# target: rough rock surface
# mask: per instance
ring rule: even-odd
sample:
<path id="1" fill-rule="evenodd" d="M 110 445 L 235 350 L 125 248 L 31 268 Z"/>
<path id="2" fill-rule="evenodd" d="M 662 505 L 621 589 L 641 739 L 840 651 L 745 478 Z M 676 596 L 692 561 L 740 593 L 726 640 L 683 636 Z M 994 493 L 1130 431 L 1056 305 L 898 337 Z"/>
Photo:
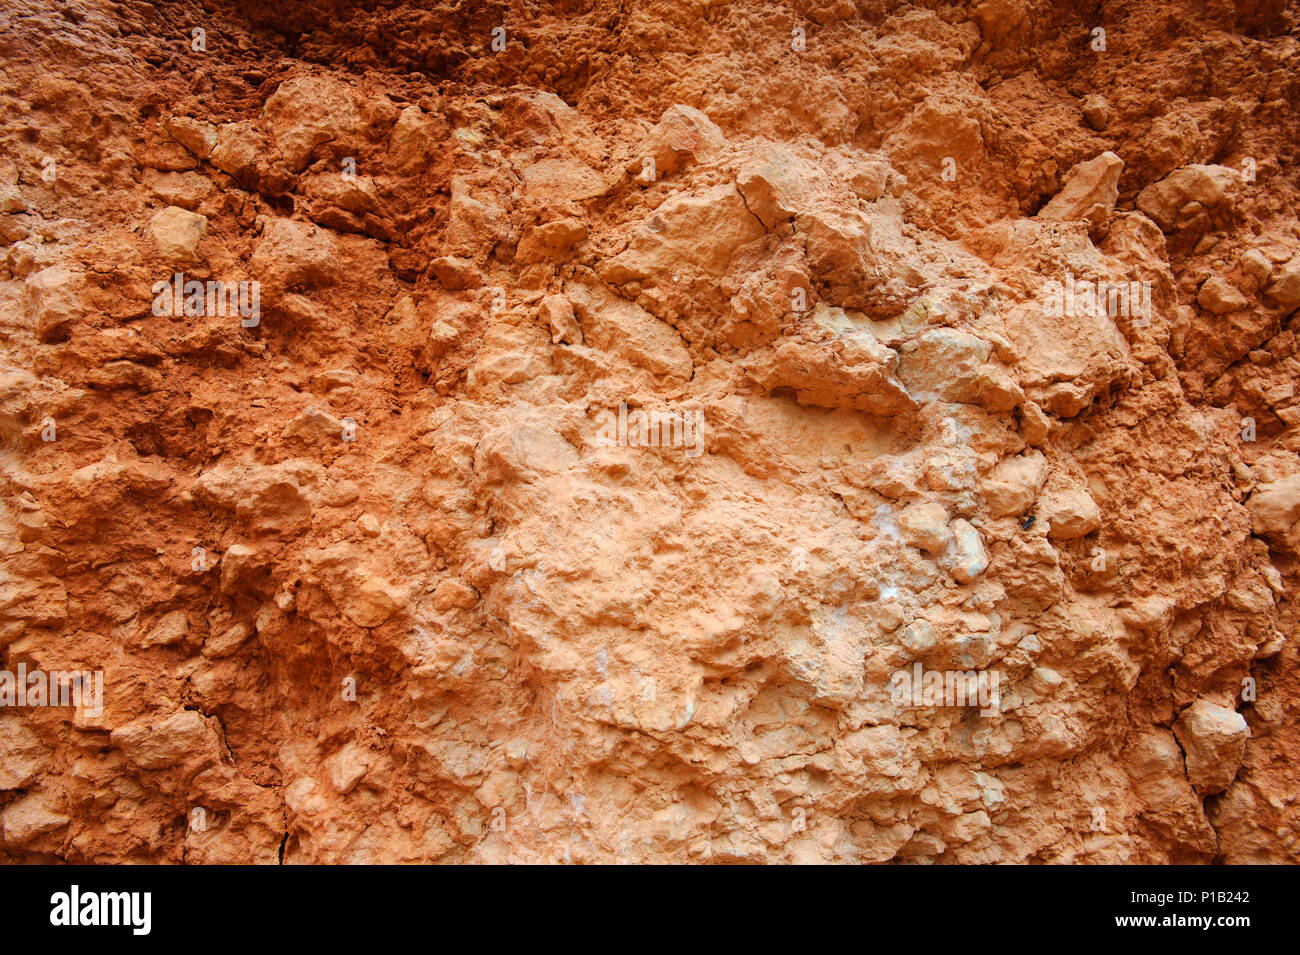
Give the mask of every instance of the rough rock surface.
<path id="1" fill-rule="evenodd" d="M 576 3 L 8 0 L 0 15 L 0 672 L 102 671 L 103 706 L 0 706 L 0 862 L 615 862 L 1181 863 L 1300 862 L 1297 621 L 1300 578 L 1300 164 L 1300 10 L 1294 2 L 1082 4 L 1029 0 L 939 6 L 885 0 Z M 894 692 L 913 671 L 998 678 L 989 699 Z"/>

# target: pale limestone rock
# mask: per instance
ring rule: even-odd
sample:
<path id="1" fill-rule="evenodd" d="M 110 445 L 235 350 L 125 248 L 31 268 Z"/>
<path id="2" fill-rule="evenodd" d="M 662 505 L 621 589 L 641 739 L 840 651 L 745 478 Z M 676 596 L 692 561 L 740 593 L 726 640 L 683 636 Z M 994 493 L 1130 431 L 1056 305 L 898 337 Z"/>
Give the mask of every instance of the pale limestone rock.
<path id="1" fill-rule="evenodd" d="M 54 266 L 33 273 L 26 279 L 22 293 L 24 310 L 39 340 L 44 343 L 59 341 L 66 337 L 70 327 L 84 317 L 85 309 L 81 299 L 82 287 L 82 275 L 62 266 Z"/>
<path id="2" fill-rule="evenodd" d="M 198 245 L 207 233 L 207 221 L 206 217 L 175 206 L 169 206 L 154 214 L 149 223 L 146 231 L 157 247 L 162 256 L 169 262 L 182 264 L 195 262 L 198 257 Z"/>
<path id="3" fill-rule="evenodd" d="M 361 553 L 350 542 L 342 541 L 326 548 L 307 552 L 303 561 L 311 574 L 323 584 L 325 592 L 344 615 L 356 626 L 371 629 L 382 626 L 407 606 L 410 599 L 410 591 L 407 585 L 391 581 L 375 566 L 376 560 Z"/>
<path id="4" fill-rule="evenodd" d="M 924 502 L 907 506 L 899 514 L 897 520 L 905 540 L 914 547 L 931 554 L 935 554 L 942 550 L 949 539 L 948 516 L 946 509 L 938 502 Z"/>
<path id="5" fill-rule="evenodd" d="M 558 294 L 552 294 L 543 298 L 539 307 L 539 316 L 549 327 L 553 344 L 562 344 L 580 345 L 585 342 L 576 318 L 573 306 L 565 296 Z"/>
<path id="6" fill-rule="evenodd" d="M 312 407 L 306 409 L 288 422 L 281 432 L 287 438 L 298 438 L 310 443 L 323 443 L 347 440 L 346 435 L 351 434 L 344 420 L 322 409 Z"/>
<path id="7" fill-rule="evenodd" d="M 206 640 L 202 649 L 203 656 L 212 659 L 221 659 L 235 654 L 252 635 L 253 631 L 247 624 L 240 622 L 220 630 L 212 635 Z"/>
<path id="8" fill-rule="evenodd" d="M 655 374 L 686 379 L 690 377 L 693 365 L 691 358 L 675 330 L 635 304 L 620 298 L 603 287 L 567 282 L 564 291 L 582 325 L 584 341 L 589 346 L 612 353 Z"/>
<path id="9" fill-rule="evenodd" d="M 1047 474 L 1047 460 L 1040 452 L 1030 451 L 1022 455 L 1002 459 L 981 483 L 981 489 L 992 516 L 997 517 L 1022 514 L 1030 509 L 1043 485 Z"/>
<path id="10" fill-rule="evenodd" d="M 58 808 L 53 793 L 43 790 L 28 794 L 5 808 L 0 815 L 0 827 L 3 831 L 3 840 L 6 845 L 15 846 L 25 845 L 40 836 L 60 829 L 68 825 L 71 818 Z"/>
<path id="11" fill-rule="evenodd" d="M 264 112 L 271 139 L 284 157 L 291 171 L 300 173 L 308 164 L 313 151 L 317 146 L 342 139 L 355 132 L 359 124 L 355 94 L 347 85 L 331 77 L 310 76 L 291 79 L 281 84 L 266 102 Z"/>
<path id="12" fill-rule="evenodd" d="M 1279 271 L 1275 279 L 1266 290 L 1266 295 L 1278 305 L 1289 309 L 1300 305 L 1300 254 L 1288 261 Z"/>
<path id="13" fill-rule="evenodd" d="M 1048 537 L 1053 540 L 1073 540 L 1093 532 L 1100 526 L 1101 516 L 1099 507 L 1085 488 L 1063 482 L 1049 487 L 1039 500 L 1038 512 L 1040 518 L 1049 522 Z"/>
<path id="14" fill-rule="evenodd" d="M 971 583 L 988 569 L 989 560 L 980 533 L 975 527 L 963 518 L 958 518 L 951 523 L 951 534 L 940 564 L 960 583 Z"/>
<path id="15" fill-rule="evenodd" d="M 156 646 L 169 646 L 183 641 L 188 633 L 188 618 L 185 610 L 176 610 L 164 614 L 147 634 L 142 639 L 141 646 L 145 648 Z"/>
<path id="16" fill-rule="evenodd" d="M 1201 210 L 1209 210 L 1234 201 L 1241 184 L 1241 174 L 1232 168 L 1216 165 L 1188 165 L 1175 170 L 1158 182 L 1148 186 L 1138 194 L 1137 207 L 1150 217 L 1167 233 L 1183 226 Z"/>
<path id="17" fill-rule="evenodd" d="M 587 237 L 588 231 L 585 224 L 576 219 L 564 218 L 533 227 L 526 231 L 517 248 L 516 260 L 526 264 L 561 259 L 575 246 Z"/>
<path id="18" fill-rule="evenodd" d="M 1198 700 L 1182 711 L 1174 725 L 1174 732 L 1185 754 L 1187 777 L 1199 793 L 1206 795 L 1221 792 L 1231 784 L 1244 758 L 1250 731 L 1244 716 L 1232 709 L 1203 700 Z"/>
<path id="19" fill-rule="evenodd" d="M 1076 416 L 1097 396 L 1125 379 L 1128 373 L 1129 346 L 1112 319 L 1105 313 L 1076 309 L 1059 316 L 1048 314 L 1047 301 L 1041 300 L 1011 307 L 1004 317 L 1007 333 L 1018 359 L 1016 371 L 1027 398 L 1043 409 L 1064 417 Z"/>
<path id="20" fill-rule="evenodd" d="M 937 636 L 932 626 L 927 621 L 919 620 L 907 625 L 903 630 L 901 636 L 901 642 L 910 652 L 915 657 L 923 657 L 935 647 L 937 642 Z"/>
<path id="21" fill-rule="evenodd" d="M 473 609 L 477 604 L 479 596 L 474 589 L 460 581 L 448 578 L 440 582 L 434 593 L 434 605 L 440 612 L 455 608 L 462 609 Z"/>
<path id="22" fill-rule="evenodd" d="M 1111 107 L 1105 98 L 1097 94 L 1091 94 L 1084 98 L 1081 111 L 1084 120 L 1090 128 L 1099 131 L 1106 129 L 1109 124 L 1111 116 Z"/>
<path id="23" fill-rule="evenodd" d="M 283 289 L 300 285 L 310 287 L 328 286 L 338 283 L 342 274 L 335 239 L 331 233 L 312 224 L 289 219 L 269 219 L 264 225 L 261 238 L 249 263 L 249 268 L 254 278 L 274 287 Z"/>
<path id="24" fill-rule="evenodd" d="M 259 128 L 249 122 L 223 124 L 217 131 L 217 141 L 208 159 L 212 166 L 228 174 L 245 187 L 270 195 L 282 194 L 291 188 L 293 180 L 281 157 Z"/>
<path id="25" fill-rule="evenodd" d="M 373 762 L 373 753 L 354 742 L 350 742 L 326 761 L 326 767 L 332 786 L 341 796 L 350 793 L 365 776 Z"/>
<path id="26" fill-rule="evenodd" d="M 1217 276 L 1212 276 L 1203 283 L 1198 292 L 1197 301 L 1202 307 L 1216 315 L 1222 315 L 1246 308 L 1249 302 L 1245 295 L 1225 280 Z"/>
<path id="27" fill-rule="evenodd" d="M 25 725 L 17 712 L 0 710 L 0 791 L 26 788 L 47 768 L 49 752 L 34 733 Z"/>
<path id="28" fill-rule="evenodd" d="M 1294 474 L 1272 482 L 1261 483 L 1248 500 L 1253 532 L 1257 534 L 1279 536 L 1285 534 L 1300 517 L 1300 474 Z"/>
<path id="29" fill-rule="evenodd" d="M 818 343 L 789 339 L 782 340 L 773 350 L 756 355 L 747 364 L 748 373 L 766 389 L 792 388 L 799 404 L 831 408 L 849 408 L 874 414 L 894 414 L 915 409 L 915 402 L 893 374 L 898 362 L 897 354 L 877 341 L 868 333 L 825 343 Z"/>
<path id="30" fill-rule="evenodd" d="M 727 143 L 721 131 L 705 114 L 694 108 L 678 104 L 665 111 L 640 148 L 640 157 L 653 159 L 656 176 L 675 173 L 692 161 L 709 162 Z M 645 176 L 645 168 L 638 164 L 637 174 Z"/>
<path id="31" fill-rule="evenodd" d="M 600 196 L 608 191 L 609 186 L 597 171 L 578 159 L 566 158 L 547 158 L 524 168 L 522 175 L 525 195 L 533 199 L 582 201 Z"/>
<path id="32" fill-rule="evenodd" d="M 1124 161 L 1114 153 L 1107 151 L 1092 159 L 1075 165 L 1066 175 L 1061 189 L 1038 213 L 1039 219 L 1068 221 L 1085 220 L 1093 230 L 1100 230 L 1113 213 L 1118 194 L 1118 184 Z"/>
<path id="33" fill-rule="evenodd" d="M 28 208 L 28 203 L 22 196 L 16 185 L 5 182 L 0 182 L 0 213 L 9 214 L 25 212 Z"/>
<path id="34" fill-rule="evenodd" d="M 168 116 L 164 123 L 164 128 L 168 134 L 198 158 L 205 160 L 210 157 L 218 141 L 218 131 L 214 125 L 185 116 Z"/>
<path id="35" fill-rule="evenodd" d="M 980 370 L 992 351 L 989 343 L 973 335 L 952 329 L 931 329 L 902 347 L 897 376 L 913 398 L 919 401 L 935 398 L 947 401 L 969 401 L 975 397 Z"/>
<path id="36" fill-rule="evenodd" d="M 429 160 L 438 139 L 439 124 L 435 118 L 425 113 L 417 106 L 411 105 L 401 111 L 389 134 L 388 157 L 397 170 L 407 172 L 419 171 Z"/>
<path id="37" fill-rule="evenodd" d="M 313 462 L 296 459 L 269 466 L 225 462 L 199 476 L 192 485 L 191 492 L 200 499 L 213 505 L 234 511 L 244 525 L 254 531 L 285 531 L 300 530 L 310 525 L 312 512 L 308 489 L 318 485 L 323 476 L 322 468 Z M 337 439 L 342 430 L 332 433 Z"/>
<path id="38" fill-rule="evenodd" d="M 1257 249 L 1249 249 L 1241 256 L 1240 263 L 1244 271 L 1261 285 L 1267 284 L 1273 271 L 1273 265 L 1265 255 Z"/>
<path id="39" fill-rule="evenodd" d="M 192 710 L 180 710 L 162 719 L 147 716 L 113 730 L 110 738 L 113 746 L 120 749 L 130 763 L 142 769 L 153 770 L 167 768 L 193 759 L 206 763 L 217 761 L 217 739 L 212 719 Z"/>
<path id="40" fill-rule="evenodd" d="M 607 281 L 619 285 L 683 268 L 692 268 L 713 276 L 724 275 L 737 248 L 763 235 L 764 227 L 750 211 L 733 184 L 721 184 L 697 192 L 671 197 L 654 210 L 638 227 L 628 249 L 602 265 L 598 270 Z"/>

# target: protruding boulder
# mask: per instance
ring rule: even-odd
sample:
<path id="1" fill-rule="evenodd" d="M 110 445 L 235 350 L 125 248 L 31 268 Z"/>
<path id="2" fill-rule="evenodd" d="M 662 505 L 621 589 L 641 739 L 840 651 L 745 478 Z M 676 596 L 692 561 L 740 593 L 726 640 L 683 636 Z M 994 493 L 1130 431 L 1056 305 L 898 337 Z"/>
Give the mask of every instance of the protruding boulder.
<path id="1" fill-rule="evenodd" d="M 911 545 L 930 554 L 936 554 L 942 550 L 949 539 L 948 516 L 946 509 L 938 502 L 922 502 L 909 505 L 902 510 L 898 516 L 898 524 L 904 539 Z"/>
<path id="2" fill-rule="evenodd" d="M 261 239 L 249 263 L 253 278 L 280 290 L 295 286 L 326 286 L 336 284 L 341 277 L 342 267 L 336 248 L 336 241 L 333 235 L 311 223 L 288 219 L 269 219 L 264 225 Z"/>
<path id="3" fill-rule="evenodd" d="M 968 401 L 975 397 L 980 370 L 992 351 L 989 343 L 971 334 L 948 328 L 930 329 L 901 347 L 898 377 L 913 398 L 919 401 L 934 399 L 956 402 Z"/>
<path id="4" fill-rule="evenodd" d="M 626 300 L 601 287 L 570 283 L 565 286 L 565 293 L 582 325 L 584 338 L 587 345 L 612 353 L 655 374 L 690 379 L 693 367 L 692 360 L 676 331 L 634 303 Z"/>
<path id="5" fill-rule="evenodd" d="M 1285 308 L 1293 308 L 1300 305 L 1300 254 L 1291 258 L 1278 272 L 1273 281 L 1266 289 L 1266 295 L 1275 303 Z"/>
<path id="6" fill-rule="evenodd" d="M 60 341 L 66 338 L 71 326 L 85 315 L 85 308 L 82 302 L 82 279 L 80 274 L 62 266 L 53 266 L 34 273 L 28 277 L 23 288 L 23 306 L 40 342 L 47 343 Z"/>
<path id="7" fill-rule="evenodd" d="M 61 829 L 69 824 L 71 818 L 59 808 L 54 792 L 41 790 L 27 795 L 6 807 L 0 815 L 0 828 L 3 832 L 3 840 L 6 845 L 15 846 L 25 845 L 41 835 Z"/>
<path id="8" fill-rule="evenodd" d="M 162 769 L 193 759 L 206 763 L 216 762 L 219 752 L 215 721 L 194 710 L 179 710 L 161 720 L 152 715 L 143 717 L 113 730 L 110 738 L 112 745 L 121 750 L 131 764 L 145 770 Z"/>
<path id="9" fill-rule="evenodd" d="M 701 111 L 685 105 L 674 105 L 664 112 L 659 122 L 650 132 L 641 149 L 641 161 L 653 160 L 656 177 L 676 172 L 692 161 L 709 162 L 726 144 L 726 140 L 719 128 Z M 645 178 L 645 168 L 642 164 L 636 171 Z"/>
<path id="10" fill-rule="evenodd" d="M 1047 472 L 1047 462 L 1043 455 L 1036 451 L 1029 451 L 1023 455 L 1006 458 L 999 462 L 981 483 L 981 489 L 992 516 L 997 517 L 1023 513 L 1031 507 L 1043 485 Z"/>
<path id="11" fill-rule="evenodd" d="M 207 217 L 175 206 L 169 206 L 152 215 L 145 233 L 153 242 L 164 259 L 172 263 L 191 263 L 198 259 L 198 245 L 207 233 Z"/>
<path id="12" fill-rule="evenodd" d="M 201 160 L 208 159 L 216 146 L 218 138 L 217 126 L 185 116 L 170 116 L 164 122 L 164 130 L 174 139 Z"/>
<path id="13" fill-rule="evenodd" d="M 1248 725 L 1244 717 L 1233 709 L 1203 700 L 1198 700 L 1182 711 L 1173 728 L 1175 735 L 1184 752 L 1188 778 L 1199 793 L 1206 795 L 1222 792 L 1231 784 L 1244 759 L 1246 746 L 1250 733 Z"/>
<path id="14" fill-rule="evenodd" d="M 1143 189 L 1137 197 L 1137 207 L 1155 221 L 1165 233 L 1170 233 L 1189 224 L 1200 214 L 1233 203 L 1241 182 L 1241 174 L 1235 169 L 1218 165 L 1187 165 L 1175 170 L 1163 179 Z"/>
<path id="15" fill-rule="evenodd" d="M 286 80 L 265 103 L 264 112 L 271 138 L 284 157 L 291 171 L 298 172 L 307 166 L 315 147 L 344 137 L 357 129 L 359 121 L 354 94 L 348 86 L 333 78 L 310 76 Z"/>
<path id="16" fill-rule="evenodd" d="M 866 333 L 829 342 L 813 342 L 791 339 L 782 340 L 775 348 L 751 359 L 747 365 L 750 375 L 770 392 L 782 388 L 793 388 L 798 404 L 832 408 L 848 408 L 869 413 L 886 415 L 914 410 L 917 404 L 893 375 L 898 355 Z"/>
<path id="17" fill-rule="evenodd" d="M 46 768 L 49 752 L 31 729 L 27 727 L 16 713 L 0 711 L 0 792 L 24 788 L 34 781 Z"/>
<path id="18" fill-rule="evenodd" d="M 1249 302 L 1244 294 L 1221 277 L 1211 276 L 1201 286 L 1197 296 L 1197 302 L 1203 308 L 1216 315 L 1223 315 L 1246 308 Z"/>
<path id="19" fill-rule="evenodd" d="M 1300 474 L 1293 474 L 1272 482 L 1260 484 L 1249 499 L 1248 504 L 1251 513 L 1253 533 L 1263 536 L 1280 536 L 1285 534 L 1300 517 Z"/>
<path id="20" fill-rule="evenodd" d="M 989 561 L 980 533 L 974 526 L 964 519 L 958 518 L 951 523 L 951 535 L 940 563 L 959 583 L 971 583 L 987 569 Z"/>
<path id="21" fill-rule="evenodd" d="M 1066 175 L 1062 188 L 1038 213 L 1038 218 L 1046 220 L 1072 221 L 1081 220 L 1088 222 L 1091 230 L 1095 232 L 1103 227 L 1113 212 L 1118 195 L 1118 182 L 1124 164 L 1121 158 L 1113 152 L 1107 151 L 1090 160 L 1076 164 Z"/>
<path id="22" fill-rule="evenodd" d="M 606 279 L 617 285 L 686 267 L 699 270 L 711 276 L 719 276 L 725 273 L 737 248 L 761 236 L 764 231 L 762 224 L 746 207 L 734 184 L 724 183 L 700 191 L 671 197 L 654 210 L 636 230 L 629 248 L 612 259 L 599 270 Z"/>
<path id="23" fill-rule="evenodd" d="M 1048 536 L 1053 540 L 1073 540 L 1084 536 L 1098 529 L 1101 521 L 1100 509 L 1084 487 L 1064 482 L 1053 484 L 1039 500 L 1039 516 L 1049 522 Z"/>

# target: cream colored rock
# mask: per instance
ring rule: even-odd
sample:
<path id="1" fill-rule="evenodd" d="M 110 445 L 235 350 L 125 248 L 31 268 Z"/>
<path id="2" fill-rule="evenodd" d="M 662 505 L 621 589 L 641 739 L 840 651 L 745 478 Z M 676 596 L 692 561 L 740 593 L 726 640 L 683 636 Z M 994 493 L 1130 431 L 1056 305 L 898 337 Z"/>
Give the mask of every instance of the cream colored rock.
<path id="1" fill-rule="evenodd" d="M 26 212 L 29 204 L 23 197 L 17 186 L 6 182 L 0 182 L 0 213 L 7 214 Z"/>
<path id="2" fill-rule="evenodd" d="M 1092 159 L 1075 165 L 1066 175 L 1061 189 L 1038 213 L 1039 219 L 1064 221 L 1085 220 L 1093 230 L 1102 228 L 1113 212 L 1118 195 L 1118 184 L 1124 161 L 1114 153 L 1107 151 Z"/>
<path id="3" fill-rule="evenodd" d="M 1265 255 L 1257 249 L 1249 249 L 1241 255 L 1240 263 L 1243 269 L 1259 284 L 1266 284 L 1273 272 L 1273 265 Z"/>
<path id="4" fill-rule="evenodd" d="M 81 275 L 63 266 L 54 266 L 34 273 L 27 278 L 22 291 L 23 308 L 40 342 L 62 341 L 71 327 L 83 317 L 86 311 L 81 299 L 82 281 Z"/>
<path id="5" fill-rule="evenodd" d="M 198 259 L 198 245 L 207 232 L 207 217 L 171 205 L 154 214 L 149 223 L 146 232 L 166 260 L 175 263 L 189 263 Z"/>
<path id="6" fill-rule="evenodd" d="M 949 401 L 969 401 L 975 399 L 980 370 L 992 351 L 990 344 L 971 334 L 945 328 L 927 331 L 901 348 L 898 377 L 913 398 L 919 401 L 934 399 Z"/>
<path id="7" fill-rule="evenodd" d="M 373 762 L 373 755 L 355 742 L 349 742 L 341 750 L 326 761 L 326 766 L 331 783 L 338 794 L 345 795 L 352 791 L 365 776 Z"/>
<path id="8" fill-rule="evenodd" d="M 342 276 L 335 240 L 331 233 L 312 224 L 289 219 L 269 219 L 264 225 L 261 238 L 249 263 L 250 271 L 261 281 L 277 288 L 297 286 L 317 287 L 336 284 Z"/>
<path id="9" fill-rule="evenodd" d="M 0 711 L 0 792 L 25 788 L 35 780 L 48 766 L 49 752 L 39 739 L 23 722 L 18 713 Z"/>
<path id="10" fill-rule="evenodd" d="M 212 124 L 184 116 L 171 115 L 164 122 L 164 130 L 199 159 L 208 159 L 216 146 L 218 139 L 218 128 Z"/>
<path id="11" fill-rule="evenodd" d="M 686 268 L 697 269 L 708 275 L 719 276 L 726 272 L 737 248 L 762 236 L 764 227 L 747 208 L 741 195 L 733 184 L 721 184 L 698 192 L 671 197 L 652 212 L 634 233 L 630 247 L 599 268 L 603 278 L 616 285 Z"/>
<path id="12" fill-rule="evenodd" d="M 769 392 L 783 387 L 792 389 L 799 404 L 831 408 L 849 408 L 874 414 L 894 414 L 915 409 L 915 401 L 894 375 L 898 362 L 897 354 L 879 342 L 869 333 L 826 343 L 817 343 L 787 339 L 780 342 L 773 350 L 754 357 L 747 364 L 748 373 Z"/>
<path id="13" fill-rule="evenodd" d="M 156 646 L 169 646 L 183 641 L 188 633 L 188 618 L 185 610 L 176 610 L 164 614 L 147 634 L 142 639 L 141 646 L 145 648 Z"/>
<path id="14" fill-rule="evenodd" d="M 641 150 L 642 164 L 638 164 L 637 173 L 646 181 L 654 181 L 646 174 L 650 171 L 643 163 L 645 158 L 652 159 L 656 175 L 676 173 L 691 161 L 709 162 L 727 143 L 721 131 L 705 114 L 692 107 L 678 104 L 671 107 L 662 114 L 659 122 L 651 131 Z"/>
<path id="15" fill-rule="evenodd" d="M 547 158 L 533 164 L 524 169 L 522 175 L 525 194 L 533 199 L 583 201 L 603 195 L 609 187 L 599 172 L 580 160 L 569 158 Z"/>
<path id="16" fill-rule="evenodd" d="M 914 547 L 931 554 L 935 554 L 942 550 L 949 539 L 948 516 L 946 509 L 938 502 L 924 502 L 907 506 L 899 514 L 897 520 L 905 540 Z"/>
<path id="17" fill-rule="evenodd" d="M 27 795 L 6 807 L 0 815 L 0 827 L 5 845 L 22 846 L 42 835 L 67 827 L 71 818 L 58 808 L 52 793 L 45 791 L 38 791 Z"/>
<path id="18" fill-rule="evenodd" d="M 694 364 L 679 336 L 672 328 L 638 306 L 619 297 L 603 287 L 569 283 L 565 287 L 565 294 L 581 324 L 585 343 L 595 348 L 611 352 L 655 374 L 689 379 Z"/>
<path id="19" fill-rule="evenodd" d="M 1202 284 L 1197 296 L 1197 301 L 1202 307 L 1216 315 L 1223 315 L 1246 308 L 1249 302 L 1244 294 L 1219 276 L 1212 276 Z"/>
<path id="20" fill-rule="evenodd" d="M 565 296 L 557 294 L 551 294 L 542 299 L 539 308 L 539 316 L 549 326 L 553 344 L 583 344 L 584 340 L 581 329 L 578 324 L 573 306 Z"/>
<path id="21" fill-rule="evenodd" d="M 1031 508 L 1046 479 L 1048 462 L 1040 452 L 1030 451 L 1022 455 L 1003 459 L 981 483 L 981 489 L 992 516 L 997 517 L 1023 514 Z"/>
<path id="22" fill-rule="evenodd" d="M 278 465 L 268 466 L 225 462 L 199 476 L 190 489 L 198 498 L 219 507 L 233 510 L 244 526 L 254 531 L 283 531 L 300 530 L 310 524 L 312 512 L 310 490 L 324 477 L 321 467 L 313 462 L 295 459 Z M 342 423 L 332 435 L 337 438 L 342 434 Z"/>
<path id="23" fill-rule="evenodd" d="M 1174 732 L 1185 753 L 1187 776 L 1200 794 L 1220 793 L 1230 785 L 1243 761 L 1250 733 L 1246 720 L 1235 710 L 1202 700 L 1198 700 L 1183 710 L 1174 724 Z"/>
<path id="24" fill-rule="evenodd" d="M 1048 536 L 1053 540 L 1075 540 L 1100 528 L 1101 516 L 1099 507 L 1085 488 L 1063 483 L 1049 488 L 1039 500 L 1038 515 L 1049 523 Z"/>
<path id="25" fill-rule="evenodd" d="M 310 76 L 291 79 L 281 84 L 266 102 L 264 112 L 271 139 L 285 158 L 291 171 L 298 172 L 307 167 L 314 149 L 318 146 L 342 139 L 355 131 L 359 123 L 354 94 L 349 86 L 332 77 Z"/>
<path id="26" fill-rule="evenodd" d="M 1279 271 L 1271 285 L 1267 288 L 1266 293 L 1269 299 L 1285 308 L 1293 308 L 1300 305 L 1300 254 L 1288 261 Z"/>
<path id="27" fill-rule="evenodd" d="M 960 583 L 966 584 L 973 582 L 984 573 L 990 562 L 979 531 L 971 523 L 960 517 L 951 523 L 951 537 L 946 547 L 940 564 Z"/>
<path id="28" fill-rule="evenodd" d="M 217 755 L 217 739 L 212 719 L 192 710 L 178 710 L 163 718 L 145 717 L 114 729 L 110 738 L 112 745 L 121 751 L 131 764 L 145 770 L 165 769 L 187 761 L 215 762 Z"/>
<path id="29" fill-rule="evenodd" d="M 1285 534 L 1300 517 L 1300 473 L 1271 482 L 1261 484 L 1250 497 L 1248 502 L 1251 514 L 1252 531 L 1256 534 L 1278 536 Z"/>
<path id="30" fill-rule="evenodd" d="M 406 608 L 410 600 L 410 589 L 404 583 L 390 580 L 375 566 L 379 561 L 359 552 L 345 540 L 324 549 L 307 552 L 304 562 L 314 578 L 320 580 L 328 596 L 350 622 L 361 628 L 372 629 L 383 625 Z"/>
<path id="31" fill-rule="evenodd" d="M 244 623 L 240 622 L 224 628 L 213 634 L 206 640 L 202 649 L 203 655 L 210 659 L 222 659 L 236 653 L 247 641 L 253 632 L 252 628 Z"/>
<path id="32" fill-rule="evenodd" d="M 439 127 L 435 118 L 427 114 L 417 106 L 412 105 L 405 108 L 401 111 L 389 134 L 388 152 L 391 161 L 398 170 L 412 172 L 421 169 L 428 161 L 437 143 Z"/>
<path id="33" fill-rule="evenodd" d="M 1185 225 L 1197 212 L 1232 204 L 1240 187 L 1241 175 L 1236 169 L 1217 165 L 1189 165 L 1175 170 L 1163 179 L 1143 189 L 1137 197 L 1137 207 L 1149 216 L 1167 233 Z"/>

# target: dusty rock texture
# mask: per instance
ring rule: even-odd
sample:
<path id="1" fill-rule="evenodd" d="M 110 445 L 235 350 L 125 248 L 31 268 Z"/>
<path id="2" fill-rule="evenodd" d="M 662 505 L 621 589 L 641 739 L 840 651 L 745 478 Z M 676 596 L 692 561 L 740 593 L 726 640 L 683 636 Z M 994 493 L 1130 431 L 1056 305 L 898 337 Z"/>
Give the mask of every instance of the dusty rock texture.
<path id="1" fill-rule="evenodd" d="M 0 707 L 0 860 L 11 862 L 403 862 L 1276 863 L 1300 861 L 1295 587 L 1300 583 L 1300 172 L 1300 4 L 1275 0 L 909 3 L 882 0 L 481 2 L 7 1 L 0 10 L 0 670 L 103 672 L 103 705 Z M 900 676 L 955 673 L 997 682 L 990 700 L 897 693 Z"/>

